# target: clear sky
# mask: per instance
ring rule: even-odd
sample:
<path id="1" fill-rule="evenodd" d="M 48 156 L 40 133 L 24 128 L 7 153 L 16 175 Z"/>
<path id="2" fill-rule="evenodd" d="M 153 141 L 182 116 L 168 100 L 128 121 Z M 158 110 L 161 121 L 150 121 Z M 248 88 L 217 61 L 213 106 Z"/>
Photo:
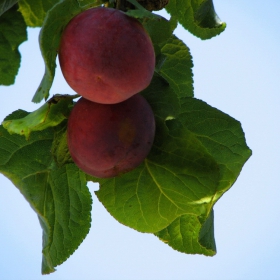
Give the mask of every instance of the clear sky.
<path id="1" fill-rule="evenodd" d="M 215 8 L 221 19 L 227 22 L 227 29 L 219 36 L 207 41 L 201 41 L 179 27 L 175 33 L 189 46 L 193 56 L 195 96 L 200 99 L 232 116 L 241 122 L 246 135 L 247 143 L 253 151 L 253 155 L 246 164 L 234 186 L 215 204 L 215 236 L 218 254 L 212 258 L 198 255 L 186 255 L 175 251 L 152 235 L 139 233 L 118 223 L 97 200 L 93 192 L 97 188 L 92 183 L 89 186 L 93 196 L 92 227 L 86 239 L 74 254 L 52 274 L 48 276 L 41 276 L 41 229 L 36 215 L 16 188 L 4 177 L 0 175 L 0 280 L 79 279 L 138 280 L 143 279 L 179 280 L 184 279 L 243 280 L 267 280 L 280 279 L 280 255 L 279 224 L 280 208 L 279 204 L 280 190 L 279 176 L 280 158 L 279 144 L 280 134 L 279 122 L 280 118 L 280 38 L 279 34 L 280 22 L 279 12 L 280 8 L 279 0 L 232 1 L 214 0 Z M 22 66 L 13 87 L 0 87 L 1 102 L 0 121 L 7 115 L 19 108 L 31 111 L 37 109 L 38 105 L 32 103 L 31 99 L 41 80 L 44 68 L 38 45 L 38 29 L 30 29 L 28 35 L 30 39 L 19 48 L 22 54 Z M 51 93 L 73 93 L 64 81 L 58 69 Z"/>

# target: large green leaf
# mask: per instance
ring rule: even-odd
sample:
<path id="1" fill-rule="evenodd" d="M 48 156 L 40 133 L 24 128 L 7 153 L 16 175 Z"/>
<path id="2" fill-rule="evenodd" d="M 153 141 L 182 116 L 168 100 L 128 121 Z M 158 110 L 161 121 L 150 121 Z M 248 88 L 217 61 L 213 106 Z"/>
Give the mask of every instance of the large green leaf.
<path id="1" fill-rule="evenodd" d="M 1 0 L 0 3 L 0 16 L 4 13 L 19 1 L 20 0 Z"/>
<path id="2" fill-rule="evenodd" d="M 110 213 L 120 222 L 141 232 L 155 232 L 159 229 L 172 232 L 171 237 L 175 235 L 178 225 L 184 228 L 194 228 L 191 239 L 195 239 L 200 249 L 195 252 L 190 251 L 189 248 L 174 248 L 188 253 L 204 253 L 210 255 L 215 254 L 213 232 L 204 228 L 213 229 L 213 221 L 211 221 L 211 213 L 213 206 L 223 193 L 230 188 L 238 176 L 242 167 L 252 153 L 246 144 L 243 132 L 239 122 L 220 111 L 199 100 L 192 98 L 184 98 L 181 104 L 181 113 L 173 118 L 168 118 L 163 123 L 164 115 L 157 119 L 157 127 L 156 138 L 152 149 L 148 157 L 143 164 L 133 171 L 122 176 L 111 179 L 91 179 L 100 183 L 100 190 L 96 192 L 99 199 Z M 189 239 L 190 231 L 180 232 L 183 238 Z M 170 246 L 178 244 L 175 240 L 170 240 Z M 156 233 L 160 236 L 164 235 L 166 240 L 166 234 Z M 203 249 L 206 245 L 207 249 Z"/>
<path id="3" fill-rule="evenodd" d="M 199 100 L 191 98 L 185 98 L 181 100 L 182 107 L 181 112 L 179 117 L 180 121 L 192 134 L 196 135 L 196 139 L 203 145 L 207 151 L 215 160 L 219 166 L 220 174 L 219 183 L 211 200 L 212 207 L 216 203 L 221 196 L 233 185 L 240 173 L 243 166 L 251 155 L 251 150 L 247 147 L 244 134 L 239 122 L 229 116 Z M 176 250 L 187 253 L 196 253 L 210 255 L 215 254 L 214 237 L 213 233 L 214 223 L 213 218 L 203 219 L 199 219 L 193 215 L 183 215 L 165 229 L 155 234 Z M 195 245 L 198 250 L 193 250 Z M 193 231 L 188 227 L 193 227 Z"/>
<path id="4" fill-rule="evenodd" d="M 181 23 L 183 27 L 196 36 L 202 39 L 209 39 L 221 33 L 226 28 L 226 24 L 220 20 L 215 11 L 214 6 L 212 0 L 170 0 L 168 5 L 165 7 L 167 11 Z"/>
<path id="5" fill-rule="evenodd" d="M 27 25 L 31 27 L 41 27 L 46 16 L 47 11 L 53 6 L 61 0 L 20 0 L 19 3 L 19 10 L 22 14 L 24 18 Z"/>
<path id="6" fill-rule="evenodd" d="M 27 141 L 23 136 L 15 134 L 11 135 L 0 125 L 0 172 L 12 181 L 32 207 L 37 214 L 43 231 L 43 250 L 42 273 L 47 274 L 54 271 L 54 267 L 65 261 L 78 247 L 88 233 L 90 226 L 91 197 L 86 184 L 85 174 L 78 169 L 74 164 L 68 164 L 58 168 L 54 163 L 51 152 L 53 140 L 53 129 L 48 129 L 38 132 L 33 132 Z M 25 117 L 27 113 L 22 111 L 16 111 L 7 119 L 20 118 Z"/>
<path id="7" fill-rule="evenodd" d="M 176 219 L 182 215 L 190 213 L 201 220 L 206 220 L 212 208 L 214 198 L 217 192 L 220 175 L 218 164 L 199 140 L 197 135 L 189 130 L 183 125 L 179 115 L 172 110 L 168 112 L 164 113 L 164 109 L 168 104 L 172 105 L 177 103 L 170 100 L 170 92 L 157 98 L 161 101 L 159 106 L 153 99 L 156 95 L 154 89 L 159 80 L 152 82 L 151 90 L 149 96 L 149 87 L 145 93 L 145 97 L 151 98 L 151 104 L 157 118 L 157 125 L 156 136 L 153 147 L 148 157 L 143 164 L 134 170 L 122 176 L 110 179 L 91 179 L 100 183 L 100 190 L 96 192 L 99 199 L 110 213 L 120 222 L 139 231 L 146 232 L 156 232 L 168 226 Z"/>
<path id="8" fill-rule="evenodd" d="M 18 72 L 20 65 L 20 54 L 18 50 L 19 45 L 27 39 L 26 25 L 25 24 L 21 14 L 17 10 L 18 7 L 14 6 L 3 14 L 0 18 L 0 85 L 5 85 L 7 86 L 12 84 L 15 82 L 15 78 Z"/>
<path id="9" fill-rule="evenodd" d="M 45 63 L 45 73 L 41 82 L 32 100 L 33 102 L 38 103 L 43 99 L 47 99 L 49 95 L 49 91 L 52 85 L 55 73 L 57 52 L 59 48 L 60 40 L 61 35 L 63 30 L 67 24 L 74 16 L 91 7 L 94 7 L 102 4 L 104 0 L 62 0 L 48 11 L 46 16 L 41 30 L 39 39 L 40 43 L 41 52 Z"/>
<path id="10" fill-rule="evenodd" d="M 213 160 L 207 154 L 203 154 L 203 148 L 195 145 L 193 139 L 185 139 L 187 148 L 181 147 L 183 141 L 170 136 L 169 143 L 171 147 L 155 147 L 151 154 L 141 166 L 131 172 L 116 178 L 104 180 L 99 180 L 100 184 L 100 190 L 96 192 L 97 196 L 109 212 L 120 222 L 139 231 L 146 232 L 156 232 L 166 227 L 178 217 L 186 213 L 191 213 L 197 216 L 204 216 L 209 212 L 208 205 L 215 189 L 215 185 L 218 174 L 218 169 Z M 191 160 L 187 157 L 192 156 Z"/>
<path id="11" fill-rule="evenodd" d="M 252 154 L 251 150 L 247 147 L 245 136 L 241 126 L 240 122 L 217 109 L 212 107 L 200 100 L 188 98 L 181 99 L 182 105 L 180 119 L 183 125 L 190 131 L 196 135 L 198 139 L 216 161 L 219 165 L 220 173 L 220 183 L 213 201 L 214 202 L 218 200 L 224 192 L 230 188 L 236 180 L 240 173 L 243 166 L 251 155 Z"/>

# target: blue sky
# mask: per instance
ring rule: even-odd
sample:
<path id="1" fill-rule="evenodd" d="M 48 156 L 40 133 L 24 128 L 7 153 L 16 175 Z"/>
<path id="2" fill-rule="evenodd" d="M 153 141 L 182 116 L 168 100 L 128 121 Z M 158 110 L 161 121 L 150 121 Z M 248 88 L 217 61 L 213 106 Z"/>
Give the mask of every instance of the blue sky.
<path id="1" fill-rule="evenodd" d="M 92 184 L 88 185 L 93 195 L 92 226 L 90 233 L 76 252 L 50 276 L 41 276 L 41 230 L 37 217 L 16 188 L 4 177 L 0 174 L 0 246 L 1 250 L 0 279 L 58 279 L 111 279 L 164 279 L 168 280 L 193 279 L 233 280 L 280 279 L 279 265 L 280 261 L 279 219 L 280 209 L 278 200 L 280 196 L 279 179 L 280 153 L 279 148 L 280 92 L 280 38 L 279 34 L 280 20 L 279 16 L 280 2 L 276 0 L 260 1 L 232 1 L 214 0 L 215 8 L 221 19 L 227 22 L 227 30 L 219 36 L 207 41 L 201 41 L 181 28 L 177 29 L 176 33 L 189 47 L 193 56 L 195 96 L 230 115 L 240 121 L 246 135 L 247 143 L 253 151 L 253 155 L 245 165 L 236 183 L 215 205 L 215 235 L 218 253 L 213 258 L 196 255 L 187 255 L 174 251 L 152 235 L 139 233 L 118 223 L 110 215 L 97 200 L 93 192 L 97 187 Z M 20 47 L 22 55 L 22 65 L 14 87 L 0 87 L 0 94 L 4 96 L 1 103 L 0 120 L 13 111 L 19 108 L 32 111 L 39 107 L 31 99 L 43 75 L 44 67 L 38 46 L 38 29 L 29 29 L 29 41 Z M 58 69 L 51 93 L 74 93 L 64 81 Z"/>

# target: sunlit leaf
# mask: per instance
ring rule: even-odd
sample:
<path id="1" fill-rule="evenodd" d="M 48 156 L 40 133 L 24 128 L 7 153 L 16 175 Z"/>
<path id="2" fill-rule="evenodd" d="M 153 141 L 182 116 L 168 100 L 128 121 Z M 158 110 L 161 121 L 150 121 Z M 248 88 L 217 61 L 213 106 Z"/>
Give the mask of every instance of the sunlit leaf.
<path id="1" fill-rule="evenodd" d="M 37 110 L 29 114 L 23 118 L 17 119 L 7 120 L 2 123 L 3 127 L 7 129 L 11 133 L 15 133 L 20 135 L 24 135 L 28 139 L 32 131 L 41 131 L 47 128 L 56 126 L 62 122 L 63 120 L 67 119 L 70 113 L 72 102 L 72 97 L 68 95 L 56 95 Z"/>
<path id="2" fill-rule="evenodd" d="M 54 5 L 60 1 L 61 0 L 20 0 L 19 3 L 19 10 L 22 14 L 24 18 L 27 25 L 31 27 L 41 27 L 46 16 L 47 11 Z"/>
<path id="3" fill-rule="evenodd" d="M 233 185 L 240 173 L 243 166 L 251 155 L 251 151 L 246 144 L 244 133 L 239 122 L 229 116 L 199 100 L 191 98 L 185 98 L 181 100 L 181 113 L 179 118 L 181 122 L 192 134 L 196 135 L 196 139 L 204 146 L 207 151 L 214 159 L 219 166 L 220 175 L 219 182 L 210 203 L 213 206 L 224 193 Z M 192 215 L 183 215 L 163 230 L 155 234 L 162 240 L 173 248 L 184 253 L 212 255 L 215 254 L 215 246 L 213 229 L 214 223 L 211 212 L 209 217 L 199 218 Z"/>

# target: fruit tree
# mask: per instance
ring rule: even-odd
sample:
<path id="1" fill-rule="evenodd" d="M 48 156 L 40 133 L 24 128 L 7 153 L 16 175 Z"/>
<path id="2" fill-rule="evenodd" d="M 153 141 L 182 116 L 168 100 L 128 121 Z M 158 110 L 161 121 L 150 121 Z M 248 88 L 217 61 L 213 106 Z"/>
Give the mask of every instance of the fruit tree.
<path id="1" fill-rule="evenodd" d="M 6 117 L 0 127 L 0 172 L 12 181 L 37 214 L 43 231 L 42 274 L 48 274 L 55 271 L 55 267 L 63 263 L 80 245 L 88 233 L 91 225 L 91 205 L 92 201 L 87 182 L 99 183 L 99 189 L 94 193 L 110 214 L 120 223 L 138 231 L 152 234 L 172 248 L 184 253 L 211 256 L 216 254 L 213 207 L 226 191 L 233 185 L 251 154 L 240 123 L 225 113 L 196 98 L 193 87 L 192 60 L 190 50 L 184 42 L 174 35 L 174 31 L 179 23 L 189 32 L 203 40 L 210 39 L 224 31 L 227 25 L 217 16 L 212 0 L 47 0 L 1 0 L 0 8 L 0 85 L 8 86 L 13 84 L 20 67 L 19 45 L 27 39 L 26 32 L 27 27 L 40 27 L 39 43 L 45 66 L 45 73 L 32 100 L 35 104 L 45 101 L 33 112 L 27 112 L 19 109 Z M 50 94 L 58 61 L 65 80 L 77 94 Z M 155 12 L 164 8 L 171 17 L 167 19 Z"/>

